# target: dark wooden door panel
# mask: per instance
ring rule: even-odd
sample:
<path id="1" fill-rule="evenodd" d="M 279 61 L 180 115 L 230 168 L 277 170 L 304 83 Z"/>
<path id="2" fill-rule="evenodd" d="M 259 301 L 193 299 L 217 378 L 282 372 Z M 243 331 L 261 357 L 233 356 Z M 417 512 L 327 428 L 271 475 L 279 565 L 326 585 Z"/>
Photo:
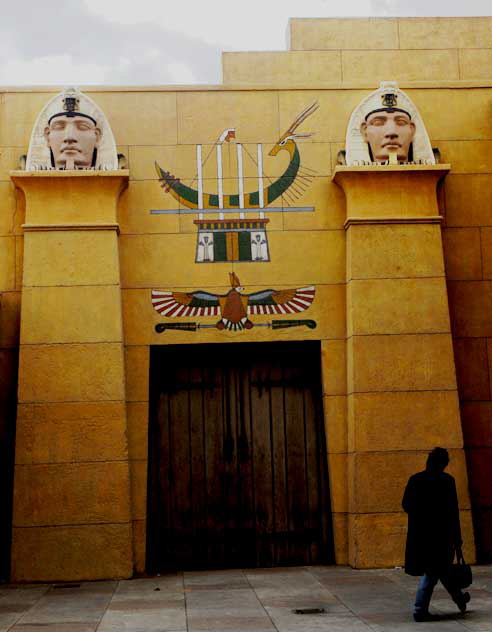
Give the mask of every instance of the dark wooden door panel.
<path id="1" fill-rule="evenodd" d="M 168 569 L 178 569 L 329 563 L 333 561 L 329 492 L 325 454 L 326 449 L 321 394 L 319 342 L 298 342 L 153 347 L 151 351 L 151 393 L 149 435 L 147 570 L 151 572 Z"/>

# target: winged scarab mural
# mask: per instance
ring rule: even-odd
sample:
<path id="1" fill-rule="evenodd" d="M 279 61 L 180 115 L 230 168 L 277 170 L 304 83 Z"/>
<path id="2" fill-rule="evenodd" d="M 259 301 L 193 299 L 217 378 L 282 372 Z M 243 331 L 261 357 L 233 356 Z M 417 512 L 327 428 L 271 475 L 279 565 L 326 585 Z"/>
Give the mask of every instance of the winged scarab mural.
<path id="1" fill-rule="evenodd" d="M 176 317 L 192 317 L 215 316 L 220 318 L 215 324 L 205 325 L 194 323 L 163 323 L 156 326 L 156 331 L 161 332 L 166 329 L 195 330 L 199 328 L 215 328 L 220 330 L 239 331 L 251 329 L 256 325 L 250 320 L 249 315 L 260 314 L 285 315 L 299 313 L 309 308 L 314 300 L 315 292 L 314 286 L 280 290 L 268 289 L 246 294 L 236 274 L 229 273 L 231 288 L 226 294 L 220 295 L 201 290 L 187 293 L 167 290 L 162 291 L 152 290 L 152 302 L 156 311 L 167 318 Z M 269 326 L 275 329 L 303 325 L 312 329 L 317 326 L 314 320 L 275 320 L 270 323 L 262 323 L 255 326 Z"/>

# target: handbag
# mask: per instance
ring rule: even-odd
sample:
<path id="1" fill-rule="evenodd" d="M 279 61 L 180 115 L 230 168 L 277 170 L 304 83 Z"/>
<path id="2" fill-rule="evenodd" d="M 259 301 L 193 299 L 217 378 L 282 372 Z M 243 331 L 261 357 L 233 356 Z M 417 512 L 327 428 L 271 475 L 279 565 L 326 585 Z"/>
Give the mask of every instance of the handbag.
<path id="1" fill-rule="evenodd" d="M 473 580 L 471 566 L 465 562 L 461 549 L 456 550 L 456 563 L 452 565 L 451 570 L 451 576 L 454 583 L 461 589 L 466 588 L 471 585 Z"/>

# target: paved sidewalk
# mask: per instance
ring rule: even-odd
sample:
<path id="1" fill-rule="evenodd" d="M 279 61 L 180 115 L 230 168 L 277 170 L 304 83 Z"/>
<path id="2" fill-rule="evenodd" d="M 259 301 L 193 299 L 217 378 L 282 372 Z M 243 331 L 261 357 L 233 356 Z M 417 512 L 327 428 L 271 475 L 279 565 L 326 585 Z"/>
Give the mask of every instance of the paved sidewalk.
<path id="1" fill-rule="evenodd" d="M 16 585 L 0 587 L 0 632 L 126 632 L 316 632 L 425 631 L 442 632 L 492 632 L 492 566 L 474 567 L 475 580 L 471 589 L 472 599 L 469 612 L 461 616 L 442 588 L 436 590 L 432 604 L 433 611 L 443 616 L 439 622 L 414 624 L 410 613 L 417 579 L 405 576 L 402 570 L 358 571 L 343 567 L 308 567 L 198 572 L 188 572 L 151 578 L 120 581 L 85 582 L 73 585 Z M 295 608 L 325 608 L 325 614 L 293 614 Z"/>

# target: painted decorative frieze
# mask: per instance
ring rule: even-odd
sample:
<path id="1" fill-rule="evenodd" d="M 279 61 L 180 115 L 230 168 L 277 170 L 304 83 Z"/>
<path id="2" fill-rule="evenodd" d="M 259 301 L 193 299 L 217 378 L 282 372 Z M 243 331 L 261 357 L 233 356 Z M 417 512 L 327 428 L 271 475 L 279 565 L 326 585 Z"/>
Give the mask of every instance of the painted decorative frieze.
<path id="1" fill-rule="evenodd" d="M 377 90 L 366 97 L 352 113 L 347 130 L 346 138 L 345 163 L 350 166 L 370 164 L 435 164 L 436 161 L 424 123 L 414 103 L 398 86 L 397 82 L 383 81 Z"/>
<path id="2" fill-rule="evenodd" d="M 103 112 L 91 98 L 74 88 L 69 88 L 52 98 L 39 114 L 32 131 L 26 163 L 26 171 L 47 170 L 83 170 L 92 169 L 109 170 L 118 169 L 118 160 L 115 142 L 111 128 Z"/>
<path id="3" fill-rule="evenodd" d="M 315 286 L 281 290 L 263 289 L 246 295 L 234 270 L 236 262 L 270 263 L 270 255 L 267 230 L 270 213 L 299 212 L 314 212 L 314 207 L 296 206 L 297 198 L 305 192 L 317 172 L 302 164 L 297 139 L 311 137 L 311 133 L 297 133 L 298 127 L 319 108 L 318 103 L 313 103 L 302 111 L 269 151 L 269 156 L 275 157 L 280 151 L 287 151 L 289 158 L 287 166 L 279 177 L 273 178 L 264 172 L 263 143 L 257 143 L 253 153 L 238 140 L 235 128 L 228 127 L 219 134 L 216 141 L 205 157 L 202 156 L 203 145 L 196 144 L 196 173 L 191 183 L 187 184 L 155 162 L 155 167 L 162 190 L 178 202 L 179 209 L 150 210 L 150 214 L 193 214 L 197 217 L 192 221 L 197 228 L 195 264 L 230 263 L 229 277 L 231 288 L 226 294 L 215 294 L 205 290 L 185 292 L 168 289 L 151 291 L 152 306 L 162 316 L 179 322 L 167 320 L 156 325 L 154 330 L 159 334 L 168 330 L 181 331 L 216 330 L 228 332 L 242 332 L 258 327 L 268 327 L 274 330 L 302 326 L 313 330 L 317 325 L 315 320 L 281 318 L 309 309 L 315 297 Z M 229 158 L 231 153 L 235 156 L 237 168 L 235 176 L 227 175 L 228 180 L 238 184 L 235 193 L 224 192 L 223 152 L 226 147 Z M 217 191 L 211 193 L 204 190 L 203 170 L 209 159 L 216 162 Z M 268 322 L 254 323 L 250 315 L 273 315 L 278 317 Z M 245 160 L 253 161 L 257 179 L 244 176 L 245 167 L 252 167 Z M 251 180 L 256 180 L 257 188 L 252 191 L 246 190 Z M 216 320 L 203 323 L 195 320 L 208 317 Z M 193 319 L 184 323 L 183 318 Z"/>

